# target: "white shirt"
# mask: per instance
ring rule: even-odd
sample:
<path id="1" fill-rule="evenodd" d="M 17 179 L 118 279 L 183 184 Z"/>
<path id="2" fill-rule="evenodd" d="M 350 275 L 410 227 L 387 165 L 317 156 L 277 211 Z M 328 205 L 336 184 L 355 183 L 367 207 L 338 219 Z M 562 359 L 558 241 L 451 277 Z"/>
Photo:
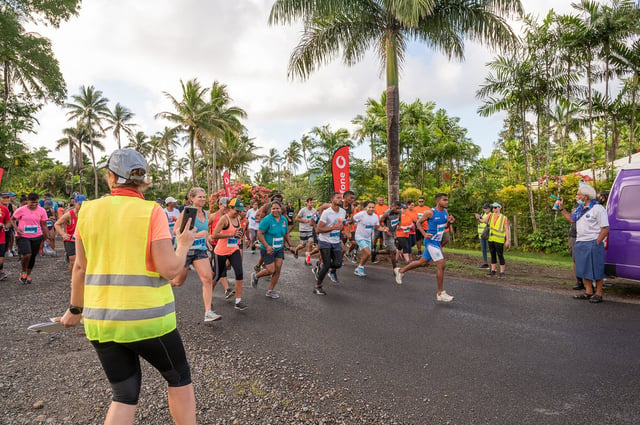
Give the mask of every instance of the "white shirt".
<path id="1" fill-rule="evenodd" d="M 164 210 L 167 216 L 168 220 L 170 233 L 173 238 L 174 234 L 174 229 L 175 223 L 180 214 L 180 211 L 176 208 L 174 207 L 173 211 L 169 211 L 165 208 Z"/>
<path id="2" fill-rule="evenodd" d="M 323 223 L 328 227 L 336 224 L 340 221 L 345 220 L 346 212 L 343 208 L 339 208 L 338 212 L 336 212 L 331 208 L 326 208 L 323 212 L 319 221 Z M 333 244 L 337 244 L 341 243 L 340 230 L 332 230 L 331 232 L 321 233 L 318 234 L 319 241 L 321 241 Z"/>
<path id="3" fill-rule="evenodd" d="M 354 222 L 357 223 L 357 226 L 355 234 L 355 240 L 372 240 L 374 231 L 376 226 L 380 226 L 379 217 L 375 213 L 370 215 L 365 211 L 361 211 L 354 216 Z"/>
<path id="4" fill-rule="evenodd" d="M 259 221 L 256 220 L 257 209 L 252 208 L 247 211 L 246 217 L 249 223 L 248 228 L 251 230 L 256 230 L 256 232 L 259 228 Z"/>
<path id="5" fill-rule="evenodd" d="M 577 236 L 576 241 L 589 241 L 596 240 L 602 228 L 609 226 L 608 217 L 605 209 L 601 204 L 596 204 L 588 211 L 576 222 Z"/>
<path id="6" fill-rule="evenodd" d="M 309 209 L 306 207 L 300 209 L 297 216 L 302 219 L 306 219 L 311 220 L 316 212 L 314 208 Z M 313 229 L 309 223 L 304 222 L 300 222 L 299 229 L 300 233 L 312 233 Z"/>

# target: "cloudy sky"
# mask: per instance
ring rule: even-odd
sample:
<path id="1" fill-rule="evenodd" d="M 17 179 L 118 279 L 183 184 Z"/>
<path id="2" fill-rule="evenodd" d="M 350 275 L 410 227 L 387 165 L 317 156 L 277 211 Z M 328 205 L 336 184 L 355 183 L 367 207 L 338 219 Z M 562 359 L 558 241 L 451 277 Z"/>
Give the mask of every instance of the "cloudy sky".
<path id="1" fill-rule="evenodd" d="M 305 82 L 287 80 L 288 57 L 299 40 L 300 27 L 268 26 L 267 22 L 272 0 L 202 0 L 83 0 L 80 15 L 62 24 L 60 28 L 30 28 L 51 39 L 71 96 L 77 94 L 81 86 L 93 85 L 107 97 L 111 108 L 118 102 L 132 110 L 139 130 L 151 135 L 169 123 L 154 119 L 155 113 L 172 110 L 163 92 L 180 99 L 180 80 L 196 78 L 206 87 L 216 80 L 227 85 L 234 104 L 247 110 L 246 128 L 265 154 L 272 146 L 282 152 L 290 142 L 316 126 L 330 124 L 333 129 L 344 127 L 352 130 L 351 119 L 362 112 L 367 98 L 379 99 L 386 86 L 373 51 L 359 65 L 349 68 L 343 66 L 339 59 L 315 73 Z M 464 62 L 450 62 L 440 54 L 430 52 L 424 45 L 411 45 L 405 61 L 400 83 L 400 99 L 409 103 L 417 99 L 434 101 L 450 115 L 460 117 L 462 126 L 466 127 L 473 142 L 481 146 L 483 156 L 489 155 L 502 123 L 503 116 L 487 118 L 477 117 L 475 93 L 487 74 L 484 64 L 492 59 L 492 51 L 468 43 Z M 62 107 L 49 105 L 39 113 L 37 133 L 23 137 L 31 147 L 45 146 L 53 151 L 53 156 L 66 163 L 67 153 L 54 151 L 55 141 L 61 137 L 61 130 L 69 125 Z M 543 17 L 551 7 L 561 13 L 571 12 L 571 0 L 523 0 L 525 11 Z M 117 146 L 109 135 L 104 142 L 109 153 Z M 361 146 L 355 153 L 357 157 L 368 158 L 367 149 Z"/>

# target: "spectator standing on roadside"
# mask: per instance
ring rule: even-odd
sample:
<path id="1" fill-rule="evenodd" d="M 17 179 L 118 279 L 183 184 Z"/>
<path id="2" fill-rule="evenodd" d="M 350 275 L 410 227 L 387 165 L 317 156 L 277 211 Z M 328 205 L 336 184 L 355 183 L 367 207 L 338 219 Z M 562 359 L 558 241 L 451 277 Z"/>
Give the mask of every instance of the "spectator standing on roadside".
<path id="1" fill-rule="evenodd" d="M 488 202 L 483 205 L 482 210 L 483 210 L 482 214 L 474 214 L 478 224 L 477 230 L 480 242 L 483 259 L 483 264 L 478 268 L 483 269 L 489 269 L 488 254 L 488 238 L 484 239 L 482 236 L 484 231 L 487 226 L 486 222 L 483 222 L 491 212 L 491 206 Z"/>
<path id="2" fill-rule="evenodd" d="M 574 250 L 576 269 L 576 275 L 583 279 L 586 292 L 573 298 L 589 300 L 592 304 L 602 302 L 602 291 L 604 275 L 604 259 L 605 255 L 604 240 L 608 234 L 609 230 L 608 216 L 604 207 L 596 202 L 596 193 L 594 188 L 587 184 L 581 182 L 575 199 L 579 205 L 575 212 L 571 214 L 563 208 L 563 200 L 558 200 L 558 206 L 562 214 L 567 220 L 575 222 L 577 234 Z M 596 285 L 594 294 L 593 281 Z"/>
<path id="3" fill-rule="evenodd" d="M 170 196 L 165 199 L 166 208 L 164 208 L 164 211 L 167 216 L 168 221 L 169 225 L 169 229 L 173 242 L 175 239 L 174 230 L 175 224 L 181 212 L 176 206 L 177 204 L 177 200 Z"/>
<path id="4" fill-rule="evenodd" d="M 156 202 L 144 200 L 142 193 L 149 185 L 146 175 L 146 162 L 141 154 L 131 149 L 118 149 L 112 153 L 107 163 L 107 178 L 112 195 L 83 204 L 76 231 L 76 263 L 73 271 L 70 305 L 60 322 L 66 327 L 76 326 L 83 317 L 85 333 L 95 350 L 112 388 L 112 401 L 105 419 L 105 425 L 134 424 L 142 379 L 140 356 L 146 360 L 159 371 L 168 383 L 168 407 L 176 424 L 196 424 L 196 405 L 190 370 L 181 338 L 176 326 L 175 301 L 169 280 L 181 271 L 196 230 L 187 230 L 177 235 L 177 247 L 175 251 L 172 245 L 166 216 Z"/>
<path id="5" fill-rule="evenodd" d="M 504 248 L 510 247 L 510 231 L 507 218 L 502 213 L 502 208 L 501 204 L 495 202 L 491 204 L 492 212 L 486 218 L 481 220 L 490 227 L 488 242 L 491 255 L 491 266 L 487 276 L 496 276 L 497 270 L 496 271 L 498 260 L 500 265 L 498 277 L 501 279 L 505 279 L 505 271 Z"/>

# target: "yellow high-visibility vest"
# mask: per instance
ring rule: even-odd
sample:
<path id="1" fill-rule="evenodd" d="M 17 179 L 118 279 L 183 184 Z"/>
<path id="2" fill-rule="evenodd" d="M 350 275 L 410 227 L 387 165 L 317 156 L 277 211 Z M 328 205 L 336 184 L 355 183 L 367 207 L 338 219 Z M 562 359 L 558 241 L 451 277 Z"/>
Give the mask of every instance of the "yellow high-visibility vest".
<path id="1" fill-rule="evenodd" d="M 495 214 L 491 213 L 487 224 L 490 226 L 490 232 L 488 240 L 490 242 L 505 243 L 506 239 L 506 218 L 503 214 L 499 214 L 497 220 L 494 221 Z"/>
<path id="2" fill-rule="evenodd" d="M 85 278 L 83 318 L 86 336 L 89 340 L 103 342 L 133 342 L 157 337 L 167 334 L 176 328 L 175 302 L 170 283 L 156 272 L 147 269 L 146 258 L 150 221 L 155 202 L 127 196 L 109 196 L 95 201 L 85 201 L 79 213 L 77 227 L 83 243 L 87 264 Z"/>
<path id="3" fill-rule="evenodd" d="M 478 229 L 478 235 L 480 239 L 481 237 L 483 232 L 487 225 L 488 224 L 481 222 L 483 221 L 479 221 L 477 231 Z M 491 213 L 485 213 L 483 212 L 481 216 L 481 220 L 483 220 Z"/>

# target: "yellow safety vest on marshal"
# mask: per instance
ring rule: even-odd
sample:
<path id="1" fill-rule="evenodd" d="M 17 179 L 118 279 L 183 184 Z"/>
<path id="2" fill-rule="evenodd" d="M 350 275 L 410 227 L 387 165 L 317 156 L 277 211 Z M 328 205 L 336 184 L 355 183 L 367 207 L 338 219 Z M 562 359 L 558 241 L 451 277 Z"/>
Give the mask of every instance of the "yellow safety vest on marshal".
<path id="1" fill-rule="evenodd" d="M 483 232 L 487 225 L 487 224 L 480 221 L 479 223 L 478 221 L 478 226 L 477 231 L 478 229 L 478 235 L 480 239 L 481 237 Z M 484 213 L 481 215 L 481 219 L 483 220 L 490 214 L 488 213 Z"/>
<path id="2" fill-rule="evenodd" d="M 85 250 L 87 263 L 84 294 L 84 309 L 83 313 L 85 332 L 89 340 L 103 342 L 133 342 L 157 337 L 167 334 L 176 328 L 175 301 L 169 281 L 161 277 L 157 272 L 148 270 L 146 264 L 146 253 L 149 235 L 149 226 L 152 211 L 156 204 L 136 197 L 120 196 L 109 196 L 98 200 L 84 202 L 80 212 L 77 226 Z"/>
<path id="3" fill-rule="evenodd" d="M 490 242 L 505 243 L 506 239 L 506 230 L 505 226 L 506 218 L 503 214 L 499 214 L 497 220 L 494 220 L 495 214 L 492 213 L 489 218 L 488 223 L 490 227 L 490 232 L 488 240 Z"/>

